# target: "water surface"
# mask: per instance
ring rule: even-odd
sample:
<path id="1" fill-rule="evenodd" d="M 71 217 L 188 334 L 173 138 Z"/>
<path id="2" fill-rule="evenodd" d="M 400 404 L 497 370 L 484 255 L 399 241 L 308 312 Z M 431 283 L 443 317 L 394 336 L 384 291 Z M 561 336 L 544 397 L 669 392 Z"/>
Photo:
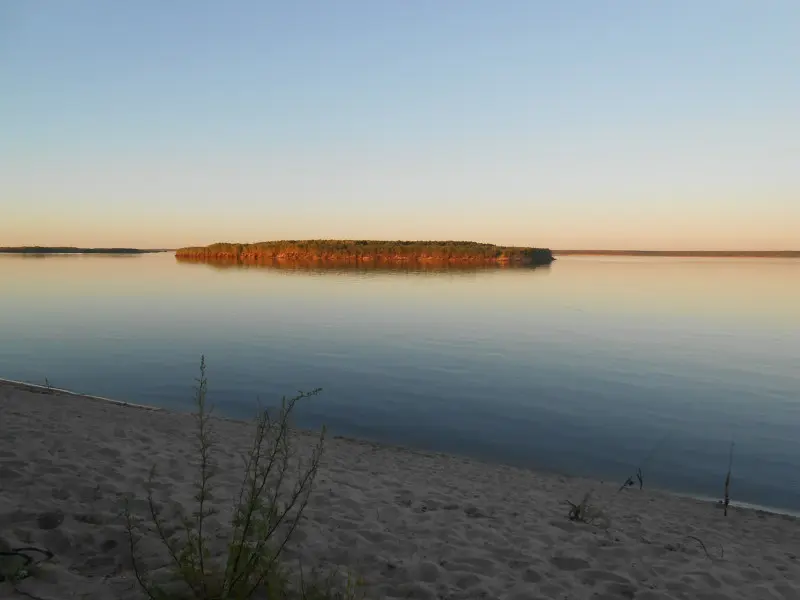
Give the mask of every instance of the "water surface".
<path id="1" fill-rule="evenodd" d="M 301 426 L 327 424 L 333 433 L 469 455 L 489 460 L 622 481 L 643 461 L 646 485 L 720 498 L 731 440 L 735 440 L 733 498 L 760 505 L 800 511 L 800 261 L 788 259 L 709 259 L 568 257 L 547 268 L 413 269 L 226 268 L 177 262 L 171 254 L 137 256 L 0 256 L 0 377 L 44 383 L 88 393 L 183 410 L 191 410 L 191 389 L 201 354 L 206 354 L 212 401 L 221 413 L 242 418 L 252 415 L 257 397 L 267 403 L 300 389 L 324 388 L 323 394 L 306 405 L 300 415 Z"/>

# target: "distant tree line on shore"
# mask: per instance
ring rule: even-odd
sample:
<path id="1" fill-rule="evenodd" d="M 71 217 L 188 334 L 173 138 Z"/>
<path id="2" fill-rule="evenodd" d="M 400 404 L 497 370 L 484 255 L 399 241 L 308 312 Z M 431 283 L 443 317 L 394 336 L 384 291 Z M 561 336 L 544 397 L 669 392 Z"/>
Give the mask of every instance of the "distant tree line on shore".
<path id="1" fill-rule="evenodd" d="M 24 247 L 0 247 L 0 253 L 13 254 L 138 254 L 160 252 L 164 252 L 167 250 L 157 249 L 114 248 L 89 248 L 67 247 L 22 246 Z"/>
<path id="2" fill-rule="evenodd" d="M 492 244 L 463 241 L 384 241 L 362 240 L 285 240 L 250 244 L 218 243 L 207 246 L 179 248 L 176 252 L 176 258 L 211 261 L 262 262 L 280 260 L 360 261 L 392 262 L 409 261 L 425 261 L 491 263 L 548 264 L 554 260 L 551 251 L 545 248 L 496 246 Z"/>

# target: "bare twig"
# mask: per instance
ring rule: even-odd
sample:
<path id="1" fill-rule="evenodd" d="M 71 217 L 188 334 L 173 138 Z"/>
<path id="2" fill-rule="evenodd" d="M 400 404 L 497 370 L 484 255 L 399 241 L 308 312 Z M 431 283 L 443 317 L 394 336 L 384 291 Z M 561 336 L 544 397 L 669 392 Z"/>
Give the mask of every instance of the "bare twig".
<path id="1" fill-rule="evenodd" d="M 699 543 L 706 555 L 710 560 L 716 560 L 708 551 L 706 546 L 703 541 L 699 538 L 693 535 L 689 535 L 685 538 L 693 540 Z M 720 543 L 720 559 L 724 557 L 724 548 Z"/>
<path id="2" fill-rule="evenodd" d="M 618 491 L 620 492 L 627 487 L 633 487 L 634 483 L 634 476 L 639 484 L 639 490 L 643 489 L 643 467 L 651 460 L 658 448 L 660 448 L 669 436 L 665 436 L 651 448 L 650 452 L 644 458 L 634 474 L 628 477 L 620 487 Z"/>
<path id="3" fill-rule="evenodd" d="M 728 508 L 730 501 L 730 493 L 729 495 L 731 478 L 732 466 L 732 461 L 734 445 L 733 440 L 731 442 L 729 453 L 729 464 L 724 487 L 724 516 L 727 516 L 728 512 Z"/>

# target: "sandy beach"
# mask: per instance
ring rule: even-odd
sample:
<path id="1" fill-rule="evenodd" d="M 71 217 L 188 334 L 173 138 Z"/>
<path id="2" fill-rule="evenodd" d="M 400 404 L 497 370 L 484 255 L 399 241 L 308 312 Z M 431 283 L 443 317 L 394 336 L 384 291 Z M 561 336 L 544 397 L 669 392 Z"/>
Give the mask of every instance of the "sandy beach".
<path id="1" fill-rule="evenodd" d="M 641 600 L 696 599 L 791 600 L 800 598 L 800 524 L 796 518 L 733 507 L 727 519 L 715 505 L 651 490 L 627 489 L 618 493 L 619 482 L 602 482 L 551 475 L 461 458 L 329 437 L 314 494 L 287 555 L 290 560 L 351 573 L 365 579 L 369 598 L 460 599 L 632 599 Z M 22 546 L 47 547 L 55 555 L 19 584 L 0 583 L 0 598 L 32 596 L 42 599 L 142 599 L 133 579 L 120 499 L 133 491 L 141 498 L 151 465 L 157 464 L 156 492 L 165 499 L 190 505 L 193 493 L 195 426 L 192 416 L 125 405 L 0 382 L 0 550 Z M 215 501 L 228 507 L 242 476 L 239 454 L 251 439 L 252 424 L 220 419 L 213 423 L 219 439 L 217 454 L 221 469 Z M 577 502 L 591 489 L 594 504 L 605 514 L 607 528 L 569 521 L 567 500 Z M 310 446 L 315 436 L 304 433 L 298 435 L 299 446 Z M 144 512 L 141 500 L 133 509 Z"/>

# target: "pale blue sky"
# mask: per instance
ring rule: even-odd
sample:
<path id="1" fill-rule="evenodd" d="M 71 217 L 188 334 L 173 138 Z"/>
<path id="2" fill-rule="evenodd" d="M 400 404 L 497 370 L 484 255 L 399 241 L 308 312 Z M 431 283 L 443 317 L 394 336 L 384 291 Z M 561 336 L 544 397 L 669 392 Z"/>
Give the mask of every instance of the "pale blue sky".
<path id="1" fill-rule="evenodd" d="M 0 2 L 0 245 L 47 244 L 165 246 L 290 238 L 464 239 L 565 248 L 800 248 L 800 0 L 690 0 L 616 1 L 326 0 L 211 2 L 192 0 L 118 2 L 75 0 L 68 2 Z"/>

